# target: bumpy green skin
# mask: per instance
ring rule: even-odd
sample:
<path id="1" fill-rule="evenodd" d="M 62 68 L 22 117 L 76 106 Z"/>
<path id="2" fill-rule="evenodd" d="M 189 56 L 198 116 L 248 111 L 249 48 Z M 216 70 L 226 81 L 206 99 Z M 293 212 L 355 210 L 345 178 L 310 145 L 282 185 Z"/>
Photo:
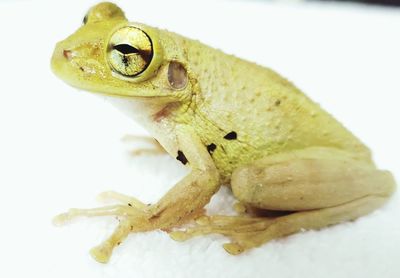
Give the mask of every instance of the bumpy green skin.
<path id="1" fill-rule="evenodd" d="M 271 70 L 226 54 L 193 41 L 186 41 L 187 65 L 193 73 L 199 85 L 191 104 L 191 117 L 186 120 L 199 131 L 200 136 L 205 145 L 214 143 L 217 147 L 213 154 L 213 158 L 218 168 L 223 173 L 224 177 L 228 177 L 236 167 L 253 161 L 259 158 L 278 153 L 289 152 L 313 146 L 332 147 L 344 150 L 352 153 L 361 160 L 370 160 L 370 152 L 365 146 L 340 124 L 283 77 Z M 226 140 L 223 136 L 232 131 L 237 132 L 237 140 Z"/>
<path id="2" fill-rule="evenodd" d="M 112 251 L 129 233 L 161 229 L 169 231 L 202 214 L 203 209 L 222 183 L 230 184 L 234 196 L 242 203 L 238 206 L 240 213 L 252 208 L 296 212 L 273 220 L 263 217 L 239 216 L 235 217 L 215 216 L 198 221 L 199 226 L 186 231 L 170 233 L 174 239 L 183 240 L 195 235 L 220 233 L 230 237 L 233 242 L 224 246 L 229 253 L 236 254 L 274 239 L 306 229 L 316 229 L 356 218 L 370 212 L 384 204 L 395 189 L 395 181 L 389 172 L 376 169 L 371 159 L 370 150 L 339 123 L 285 79 L 270 69 L 245 61 L 176 34 L 137 23 L 128 23 L 121 9 L 110 3 L 101 3 L 91 9 L 86 18 L 86 24 L 65 40 L 57 44 L 52 59 L 52 68 L 57 75 L 73 86 L 110 97 L 111 101 L 141 122 L 160 143 L 168 153 L 190 167 L 192 171 L 153 205 L 147 206 L 134 198 L 114 193 L 106 193 L 106 195 L 126 204 L 87 210 L 73 209 L 57 217 L 56 221 L 60 223 L 73 217 L 107 215 L 118 216 L 121 220 L 114 234 L 102 244 L 92 250 L 92 254 L 99 262 L 107 262 Z M 132 77 L 123 76 L 110 66 L 110 57 L 121 57 L 121 53 L 107 55 L 115 45 L 126 44 L 124 35 L 110 46 L 110 40 L 117 31 L 133 28 L 144 32 L 151 39 L 154 52 L 147 68 L 139 75 Z M 123 70 L 126 63 L 122 59 L 111 61 Z"/>

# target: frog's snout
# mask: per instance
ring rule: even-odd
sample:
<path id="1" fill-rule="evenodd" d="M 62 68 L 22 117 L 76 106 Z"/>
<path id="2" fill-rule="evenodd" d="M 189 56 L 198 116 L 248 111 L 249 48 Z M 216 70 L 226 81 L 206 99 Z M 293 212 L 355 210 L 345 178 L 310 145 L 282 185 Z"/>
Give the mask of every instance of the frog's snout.
<path id="1" fill-rule="evenodd" d="M 58 43 L 55 48 L 51 59 L 51 68 L 54 73 L 58 76 L 62 75 L 68 66 L 69 62 L 72 60 L 73 56 L 73 52 L 67 48 L 66 49 L 64 44 Z"/>
<path id="2" fill-rule="evenodd" d="M 71 57 L 70 56 L 71 53 L 65 52 L 65 49 L 59 46 L 61 45 L 58 43 L 55 48 L 51 59 L 51 67 L 53 71 L 53 72 L 57 73 L 58 71 L 58 70 L 63 62 L 67 61 L 67 57 Z"/>

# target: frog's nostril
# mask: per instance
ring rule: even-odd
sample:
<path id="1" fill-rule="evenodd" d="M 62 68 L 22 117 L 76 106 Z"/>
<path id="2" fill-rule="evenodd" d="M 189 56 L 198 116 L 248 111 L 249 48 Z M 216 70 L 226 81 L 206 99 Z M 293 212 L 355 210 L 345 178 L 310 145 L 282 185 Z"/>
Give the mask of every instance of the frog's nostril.
<path id="1" fill-rule="evenodd" d="M 72 51 L 68 50 L 63 50 L 63 56 L 68 60 L 70 60 L 72 57 Z"/>

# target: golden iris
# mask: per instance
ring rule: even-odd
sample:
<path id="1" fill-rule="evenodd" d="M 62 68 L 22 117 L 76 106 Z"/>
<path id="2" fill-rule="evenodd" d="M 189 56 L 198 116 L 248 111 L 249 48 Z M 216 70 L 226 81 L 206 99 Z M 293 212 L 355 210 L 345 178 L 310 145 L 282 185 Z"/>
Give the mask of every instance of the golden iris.
<path id="1" fill-rule="evenodd" d="M 137 27 L 127 26 L 116 31 L 111 37 L 108 49 L 108 59 L 113 70 L 124 76 L 132 77 L 137 76 L 144 72 L 149 65 L 153 57 L 153 48 L 152 41 L 146 33 Z"/>

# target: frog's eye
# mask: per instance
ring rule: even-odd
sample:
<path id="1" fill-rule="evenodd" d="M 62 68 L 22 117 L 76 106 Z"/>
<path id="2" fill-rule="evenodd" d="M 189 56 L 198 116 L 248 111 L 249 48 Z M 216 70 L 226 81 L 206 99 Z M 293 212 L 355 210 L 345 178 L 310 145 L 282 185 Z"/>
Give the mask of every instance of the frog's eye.
<path id="1" fill-rule="evenodd" d="M 83 20 L 83 24 L 85 25 L 88 23 L 93 23 L 102 21 L 115 19 L 116 20 L 126 20 L 125 16 L 123 12 L 119 7 L 112 3 L 107 2 L 103 2 L 96 5 L 89 10 L 85 16 Z"/>
<path id="2" fill-rule="evenodd" d="M 126 77 L 134 77 L 139 75 L 147 69 L 153 58 L 153 43 L 149 36 L 142 30 L 136 27 L 128 26 L 129 27 L 124 27 L 116 31 L 111 37 L 109 43 L 107 57 L 108 55 L 108 60 L 111 67 L 114 71 Z"/>

